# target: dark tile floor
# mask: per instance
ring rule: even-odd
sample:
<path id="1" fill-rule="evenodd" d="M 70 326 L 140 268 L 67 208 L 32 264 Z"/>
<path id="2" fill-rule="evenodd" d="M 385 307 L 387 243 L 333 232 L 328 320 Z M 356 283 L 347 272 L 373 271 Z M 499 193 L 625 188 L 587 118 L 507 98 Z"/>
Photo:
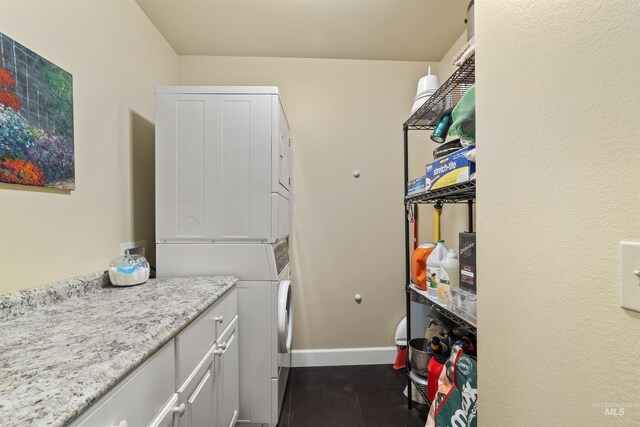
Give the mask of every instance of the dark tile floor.
<path id="1" fill-rule="evenodd" d="M 424 406 L 414 404 L 414 410 L 407 410 L 407 398 L 402 392 L 407 384 L 405 370 L 395 371 L 391 365 L 368 365 L 364 366 L 353 366 L 293 368 L 290 373 L 278 427 L 415 427 L 424 427 L 427 413 Z"/>

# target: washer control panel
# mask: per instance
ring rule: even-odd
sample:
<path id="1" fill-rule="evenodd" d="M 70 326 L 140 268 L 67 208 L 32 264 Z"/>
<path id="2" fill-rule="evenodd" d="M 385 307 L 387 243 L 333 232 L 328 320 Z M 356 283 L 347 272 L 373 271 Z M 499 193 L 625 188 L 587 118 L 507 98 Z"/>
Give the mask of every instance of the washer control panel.
<path id="1" fill-rule="evenodd" d="M 274 254 L 277 272 L 278 276 L 289 263 L 288 244 L 289 242 L 285 241 L 274 247 Z"/>

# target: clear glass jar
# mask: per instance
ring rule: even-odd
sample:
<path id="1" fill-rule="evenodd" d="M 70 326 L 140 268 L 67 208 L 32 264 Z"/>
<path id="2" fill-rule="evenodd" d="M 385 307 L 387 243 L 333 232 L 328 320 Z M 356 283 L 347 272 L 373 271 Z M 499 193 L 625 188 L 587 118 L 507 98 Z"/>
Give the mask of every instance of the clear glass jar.
<path id="1" fill-rule="evenodd" d="M 144 256 L 135 254 L 131 255 L 127 254 L 127 255 L 116 257 L 110 262 L 108 271 L 111 284 L 115 286 L 129 286 L 138 285 L 144 283 L 149 279 L 150 271 L 150 267 L 148 262 Z"/>

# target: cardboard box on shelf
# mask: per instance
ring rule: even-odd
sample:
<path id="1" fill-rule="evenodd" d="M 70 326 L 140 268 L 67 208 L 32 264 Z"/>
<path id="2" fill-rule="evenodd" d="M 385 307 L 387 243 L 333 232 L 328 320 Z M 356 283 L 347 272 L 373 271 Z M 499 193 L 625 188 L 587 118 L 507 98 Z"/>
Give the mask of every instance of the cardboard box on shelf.
<path id="1" fill-rule="evenodd" d="M 407 185 L 407 195 L 410 196 L 425 191 L 425 175 L 410 181 Z"/>
<path id="2" fill-rule="evenodd" d="M 473 324 L 477 324 L 477 298 L 476 294 L 460 288 L 453 288 L 449 299 L 447 302 L 447 308 L 452 312 L 462 318 L 467 320 Z"/>
<path id="3" fill-rule="evenodd" d="M 475 162 L 471 162 L 465 156 L 466 153 L 475 147 L 471 146 L 459 150 L 447 156 L 426 165 L 425 189 L 430 190 L 434 190 L 469 181 L 471 176 L 475 171 Z"/>
<path id="4" fill-rule="evenodd" d="M 460 287 L 473 293 L 477 293 L 477 282 L 476 259 L 476 233 L 471 233 L 463 232 L 459 234 L 459 248 L 460 254 L 459 258 L 460 274 Z"/>

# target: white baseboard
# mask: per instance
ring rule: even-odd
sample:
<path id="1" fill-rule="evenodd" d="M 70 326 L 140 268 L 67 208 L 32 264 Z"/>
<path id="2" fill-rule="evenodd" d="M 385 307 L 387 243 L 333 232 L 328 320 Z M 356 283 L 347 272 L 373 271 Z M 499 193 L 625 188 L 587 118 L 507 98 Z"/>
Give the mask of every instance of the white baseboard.
<path id="1" fill-rule="evenodd" d="M 397 355 L 397 351 L 396 347 L 371 347 L 369 348 L 356 348 L 326 349 L 292 350 L 292 355 L 291 363 L 292 367 L 336 366 L 355 365 L 365 365 L 386 364 L 393 365 Z"/>

